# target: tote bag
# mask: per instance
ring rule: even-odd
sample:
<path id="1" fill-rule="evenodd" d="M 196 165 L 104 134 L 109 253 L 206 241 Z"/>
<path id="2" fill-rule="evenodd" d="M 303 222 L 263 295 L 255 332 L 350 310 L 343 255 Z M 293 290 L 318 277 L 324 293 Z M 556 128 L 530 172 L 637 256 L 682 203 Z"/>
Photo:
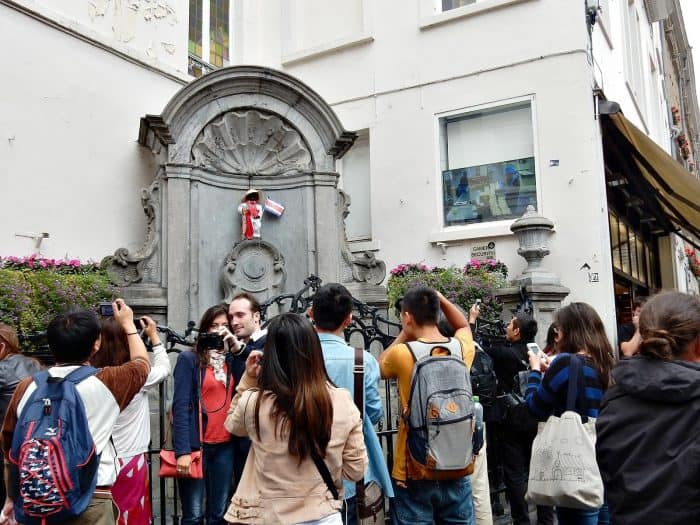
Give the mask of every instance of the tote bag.
<path id="1" fill-rule="evenodd" d="M 570 363 L 569 386 L 567 393 L 567 409 L 560 417 L 550 416 L 546 423 L 540 423 L 537 435 L 533 443 L 527 494 L 526 499 L 533 504 L 539 505 L 583 509 L 597 509 L 603 505 L 603 484 L 596 460 L 595 447 L 595 420 L 591 417 L 584 423 L 579 414 L 575 411 L 578 391 L 584 389 L 581 357 L 572 355 Z"/>

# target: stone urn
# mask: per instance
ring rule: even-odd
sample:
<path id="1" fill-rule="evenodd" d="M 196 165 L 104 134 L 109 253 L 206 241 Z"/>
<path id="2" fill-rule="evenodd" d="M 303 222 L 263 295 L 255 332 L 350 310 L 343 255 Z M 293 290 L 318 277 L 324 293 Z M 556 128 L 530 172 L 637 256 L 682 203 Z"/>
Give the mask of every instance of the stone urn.
<path id="1" fill-rule="evenodd" d="M 520 276 L 515 278 L 513 282 L 518 285 L 549 284 L 557 285 L 561 282 L 556 275 L 542 267 L 542 262 L 545 256 L 549 254 L 549 239 L 554 231 L 554 225 L 552 221 L 538 214 L 533 205 L 528 205 L 526 210 L 522 217 L 513 222 L 510 228 L 517 238 L 519 243 L 518 254 L 527 260 L 527 266 Z"/>

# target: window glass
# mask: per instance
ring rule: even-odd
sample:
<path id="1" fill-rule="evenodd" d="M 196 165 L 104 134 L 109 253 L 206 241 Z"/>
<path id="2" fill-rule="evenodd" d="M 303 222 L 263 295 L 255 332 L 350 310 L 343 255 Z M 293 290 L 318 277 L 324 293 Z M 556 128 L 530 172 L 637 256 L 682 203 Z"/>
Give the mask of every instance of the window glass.
<path id="1" fill-rule="evenodd" d="M 446 11 L 450 10 L 467 5 L 471 4 L 476 3 L 476 0 L 441 0 L 442 11 Z"/>
<path id="2" fill-rule="evenodd" d="M 639 274 L 639 280 L 643 282 L 648 283 L 645 261 L 644 245 L 641 238 L 637 235 L 636 242 L 636 257 L 638 262 Z"/>
<path id="3" fill-rule="evenodd" d="M 628 238 L 628 230 L 626 225 L 622 222 L 619 223 L 620 231 L 620 251 L 622 271 L 626 274 L 631 275 L 630 266 L 630 254 Z"/>
<path id="4" fill-rule="evenodd" d="M 211 0 L 210 5 L 210 63 L 215 66 L 221 67 L 228 63 L 229 59 L 229 0 Z"/>
<path id="5" fill-rule="evenodd" d="M 621 271 L 620 243 L 618 220 L 617 216 L 611 213 L 609 217 L 610 226 L 611 246 L 612 253 L 613 267 Z"/>
<path id="6" fill-rule="evenodd" d="M 636 233 L 632 229 L 628 228 L 629 236 L 629 243 L 628 245 L 629 249 L 630 261 L 630 273 L 635 279 L 639 279 L 638 262 L 637 254 L 636 249 Z"/>
<path id="7" fill-rule="evenodd" d="M 189 53 L 201 58 L 202 56 L 202 24 L 203 20 L 202 7 L 202 0 L 189 0 L 189 38 L 188 49 Z"/>
<path id="8" fill-rule="evenodd" d="M 534 148 L 531 108 L 529 104 L 521 104 L 481 111 L 441 119 L 441 153 L 444 226 L 449 226 L 517 218 L 521 216 L 529 204 L 537 207 Z"/>

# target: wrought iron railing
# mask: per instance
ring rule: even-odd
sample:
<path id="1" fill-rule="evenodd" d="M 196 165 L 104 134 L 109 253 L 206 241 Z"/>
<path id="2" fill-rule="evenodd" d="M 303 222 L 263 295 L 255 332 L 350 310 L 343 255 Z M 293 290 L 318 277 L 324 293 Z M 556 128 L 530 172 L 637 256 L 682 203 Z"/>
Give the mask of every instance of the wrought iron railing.
<path id="1" fill-rule="evenodd" d="M 399 332 L 401 327 L 399 323 L 391 319 L 387 309 L 365 303 L 353 297 L 354 308 L 352 322 L 344 331 L 346 341 L 353 346 L 362 346 L 375 356 L 390 345 Z M 157 404 L 158 410 L 158 436 L 152 435 L 152 443 L 148 453 L 149 475 L 152 499 L 154 503 L 154 521 L 162 525 L 179 523 L 177 490 L 173 481 L 159 478 L 158 485 L 154 485 L 154 473 L 160 449 L 152 444 L 162 442 L 168 420 L 168 398 L 166 385 L 162 383 L 159 387 Z M 265 327 L 277 313 L 286 312 L 305 313 L 312 304 L 313 296 L 322 283 L 320 278 L 312 275 L 304 280 L 304 285 L 297 293 L 283 294 L 271 298 L 261 304 L 261 317 Z M 396 380 L 382 380 L 386 416 L 377 424 L 377 432 L 387 457 L 387 465 L 392 466 L 394 454 L 394 437 L 398 431 L 400 412 Z M 185 331 L 181 333 L 166 326 L 157 326 L 167 353 L 179 353 L 193 346 L 195 340 L 196 322 L 190 321 Z M 504 329 L 502 321 L 481 320 L 475 331 L 475 340 L 482 346 L 489 346 L 504 340 Z M 48 366 L 54 363 L 46 342 L 44 332 L 20 336 L 21 341 L 32 344 L 33 351 L 27 353 L 38 358 Z M 521 304 L 517 310 L 526 311 L 532 305 L 523 290 L 521 294 Z"/>

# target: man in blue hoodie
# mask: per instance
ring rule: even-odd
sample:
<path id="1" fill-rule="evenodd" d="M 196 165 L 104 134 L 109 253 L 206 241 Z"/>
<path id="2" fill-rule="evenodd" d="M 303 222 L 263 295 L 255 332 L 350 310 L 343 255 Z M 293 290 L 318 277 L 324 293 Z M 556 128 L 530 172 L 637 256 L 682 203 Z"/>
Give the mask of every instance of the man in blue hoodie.
<path id="1" fill-rule="evenodd" d="M 329 377 L 337 387 L 345 388 L 354 396 L 353 370 L 355 363 L 355 349 L 347 344 L 343 337 L 343 331 L 352 321 L 352 296 L 344 286 L 332 282 L 319 288 L 313 298 L 313 305 L 310 312 L 320 340 Z M 393 489 L 381 446 L 373 427 L 383 416 L 382 402 L 379 393 L 378 384 L 380 375 L 377 360 L 365 349 L 363 353 L 364 375 L 364 412 L 363 431 L 369 462 L 367 471 L 364 478 L 365 484 L 375 480 L 383 489 L 386 496 L 393 497 Z M 343 514 L 343 520 L 346 525 L 357 525 L 356 496 L 356 484 L 344 480 L 345 508 Z"/>

